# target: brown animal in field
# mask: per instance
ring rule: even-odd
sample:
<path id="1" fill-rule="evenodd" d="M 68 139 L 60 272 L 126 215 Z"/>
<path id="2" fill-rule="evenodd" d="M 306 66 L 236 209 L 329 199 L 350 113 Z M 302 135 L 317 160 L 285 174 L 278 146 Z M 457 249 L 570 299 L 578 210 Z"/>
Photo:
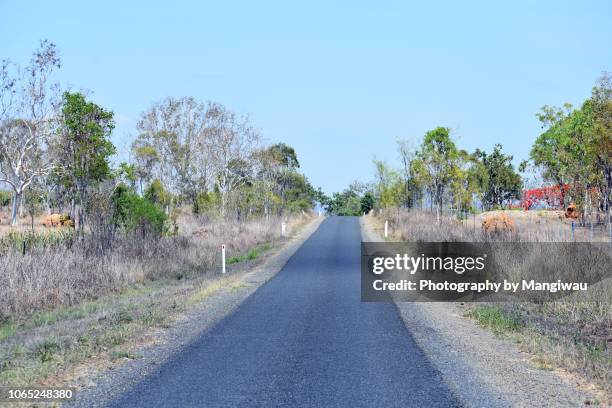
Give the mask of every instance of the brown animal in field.
<path id="1" fill-rule="evenodd" d="M 514 233 L 516 230 L 516 225 L 513 219 L 512 219 L 505 214 L 499 214 L 486 217 L 482 224 L 482 228 L 484 232 L 491 234 L 499 234 Z"/>
<path id="2" fill-rule="evenodd" d="M 43 221 L 43 225 L 48 228 L 61 226 L 72 227 L 74 226 L 74 221 L 70 219 L 70 215 L 60 214 L 52 214 L 45 217 Z"/>
<path id="3" fill-rule="evenodd" d="M 580 214 L 575 204 L 574 203 L 570 203 L 570 205 L 566 208 L 565 213 L 565 218 L 575 219 L 579 218 Z"/>

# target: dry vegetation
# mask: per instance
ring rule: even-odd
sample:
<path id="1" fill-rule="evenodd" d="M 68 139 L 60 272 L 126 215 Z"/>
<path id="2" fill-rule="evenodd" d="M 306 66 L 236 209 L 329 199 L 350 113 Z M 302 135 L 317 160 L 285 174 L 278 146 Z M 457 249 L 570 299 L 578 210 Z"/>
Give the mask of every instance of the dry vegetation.
<path id="1" fill-rule="evenodd" d="M 590 288 L 587 296 L 577 293 L 552 301 L 527 302 L 514 300 L 501 303 L 466 303 L 466 315 L 475 319 L 481 324 L 499 333 L 509 334 L 521 343 L 522 348 L 536 355 L 539 367 L 549 369 L 560 367 L 587 377 L 608 392 L 612 390 L 612 285 L 609 277 Z M 487 215 L 480 215 L 463 221 L 451 216 L 443 217 L 439 225 L 436 221 L 435 214 L 417 211 L 394 211 L 376 216 L 377 224 L 381 230 L 384 218 L 390 220 L 391 235 L 388 240 L 415 241 L 454 241 L 477 242 L 505 241 L 516 242 L 571 242 L 571 221 L 560 218 L 557 212 L 537 212 L 507 211 L 516 229 L 504 234 L 491 234 L 486 232 L 483 223 Z M 592 231 L 588 228 L 575 228 L 573 240 L 604 243 L 607 238 L 607 232 L 604 228 Z M 520 275 L 515 269 L 518 263 L 508 259 L 505 273 L 511 277 Z M 585 259 L 576 261 L 583 265 L 592 265 L 585 253 Z M 530 254 L 534 256 L 544 256 L 540 254 Z M 500 217 L 497 211 L 493 216 Z"/>
<path id="2" fill-rule="evenodd" d="M 63 369 L 104 352 L 105 361 L 133 358 L 129 341 L 142 336 L 148 328 L 165 326 L 173 317 L 191 305 L 202 301 L 221 287 L 232 287 L 232 271 L 242 270 L 263 253 L 281 243 L 279 218 L 261 219 L 242 222 L 234 221 L 201 221 L 191 215 L 178 218 L 180 235 L 153 240 L 120 238 L 112 250 L 101 255 L 87 249 L 87 242 L 65 245 L 74 237 L 63 230 L 49 232 L 28 244 L 28 251 L 23 255 L 20 244 L 6 245 L 21 234 L 6 235 L 0 239 L 5 243 L 0 259 L 0 384 L 35 384 Z M 295 216 L 287 218 L 287 234 L 293 234 L 310 216 Z M 220 243 L 226 244 L 229 267 L 225 277 L 220 274 Z M 53 239 L 49 235 L 63 235 Z"/>
<path id="3" fill-rule="evenodd" d="M 13 246 L 4 245 L 4 252 L 0 259 L 0 319 L 7 320 L 29 315 L 34 312 L 58 306 L 68 306 L 109 291 L 120 290 L 129 285 L 162 278 L 180 279 L 190 275 L 213 272 L 220 264 L 220 245 L 224 242 L 228 254 L 239 254 L 264 243 L 272 242 L 280 237 L 280 220 L 275 218 L 245 222 L 229 221 L 213 221 L 201 224 L 191 217 L 181 219 L 183 233 L 178 236 L 143 240 L 128 236 L 119 238 L 112 250 L 102 254 L 94 253 L 87 248 L 88 242 L 75 241 L 68 245 L 63 245 L 74 237 L 70 234 L 58 231 L 48 232 L 28 248 L 24 256 L 19 243 Z M 9 235 L 2 239 L 18 242 L 21 234 Z M 24 239 L 31 239 L 26 232 Z"/>

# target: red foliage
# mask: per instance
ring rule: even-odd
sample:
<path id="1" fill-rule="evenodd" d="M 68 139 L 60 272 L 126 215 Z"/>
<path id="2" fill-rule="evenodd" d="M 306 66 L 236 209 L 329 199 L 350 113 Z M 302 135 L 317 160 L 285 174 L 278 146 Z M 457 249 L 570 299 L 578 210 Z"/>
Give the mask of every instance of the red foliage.
<path id="1" fill-rule="evenodd" d="M 523 194 L 521 204 L 522 208 L 527 211 L 536 204 L 541 203 L 545 203 L 548 208 L 557 209 L 563 209 L 563 205 L 564 197 L 568 192 L 570 188 L 570 184 L 564 184 L 562 190 L 559 185 L 548 186 L 524 191 Z"/>

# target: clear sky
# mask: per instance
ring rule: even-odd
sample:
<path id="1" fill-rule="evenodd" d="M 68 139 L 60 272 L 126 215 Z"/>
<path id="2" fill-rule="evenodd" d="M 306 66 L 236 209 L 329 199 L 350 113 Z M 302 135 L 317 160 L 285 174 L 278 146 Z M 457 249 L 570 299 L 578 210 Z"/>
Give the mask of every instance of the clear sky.
<path id="1" fill-rule="evenodd" d="M 154 102 L 168 96 L 193 96 L 199 99 L 218 101 L 239 112 L 249 114 L 268 142 L 285 141 L 296 148 L 303 169 L 312 182 L 328 193 L 342 189 L 353 180 L 369 181 L 373 174 L 372 157 L 397 162 L 396 138 L 417 138 L 438 125 L 451 127 L 460 146 L 470 150 L 479 147 L 490 150 L 497 141 L 515 156 L 516 163 L 525 158 L 540 129 L 535 114 L 543 104 L 581 103 L 588 96 L 593 83 L 603 70 L 612 70 L 612 1 L 418 1 L 309 1 L 305 2 L 225 1 L 95 1 L 0 1 L 0 57 L 24 63 L 43 37 L 57 44 L 64 64 L 57 78 L 63 83 L 92 91 L 93 100 L 116 113 L 116 145 L 125 153 L 140 113 Z"/>

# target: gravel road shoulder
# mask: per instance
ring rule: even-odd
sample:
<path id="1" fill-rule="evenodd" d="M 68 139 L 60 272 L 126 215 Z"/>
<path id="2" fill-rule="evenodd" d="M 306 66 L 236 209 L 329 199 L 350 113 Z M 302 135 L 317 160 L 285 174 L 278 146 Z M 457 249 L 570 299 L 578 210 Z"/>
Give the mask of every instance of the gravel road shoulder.
<path id="1" fill-rule="evenodd" d="M 76 398 L 65 406 L 97 407 L 104 406 L 148 374 L 153 372 L 170 357 L 179 352 L 225 317 L 232 313 L 252 294 L 262 285 L 278 273 L 297 250 L 320 225 L 325 217 L 318 217 L 308 223 L 282 247 L 268 257 L 251 271 L 236 274 L 227 288 L 222 288 L 207 298 L 202 304 L 194 306 L 170 327 L 156 332 L 156 342 L 137 351 L 140 358 L 128 362 L 111 371 L 106 371 L 91 379 L 88 387 L 77 392 Z"/>
<path id="2" fill-rule="evenodd" d="M 459 304 L 451 303 L 435 303 L 395 302 L 398 310 L 405 324 L 417 343 L 440 373 L 451 390 L 466 407 L 571 407 L 584 406 L 597 399 L 590 392 L 579 389 L 578 382 L 561 371 L 546 371 L 535 366 L 530 360 L 531 356 L 519 350 L 517 345 L 482 328 L 463 316 L 463 310 Z M 382 242 L 369 217 L 361 218 L 362 238 L 364 242 Z"/>

